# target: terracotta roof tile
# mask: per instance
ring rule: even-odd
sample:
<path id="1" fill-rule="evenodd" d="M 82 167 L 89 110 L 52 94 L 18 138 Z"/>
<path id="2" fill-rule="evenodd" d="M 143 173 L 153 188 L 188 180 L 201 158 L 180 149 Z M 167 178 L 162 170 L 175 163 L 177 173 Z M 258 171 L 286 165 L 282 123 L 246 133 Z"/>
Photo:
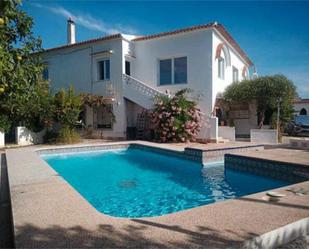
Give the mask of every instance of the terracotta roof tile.
<path id="1" fill-rule="evenodd" d="M 134 39 L 133 40 L 133 41 L 137 41 L 148 40 L 162 37 L 167 36 L 173 35 L 181 33 L 189 32 L 191 31 L 207 29 L 213 27 L 214 27 L 215 24 L 213 23 L 208 23 L 210 24 L 198 25 L 194 26 L 185 28 L 179 29 L 173 31 L 163 32 L 155 34 L 138 37 Z"/>
<path id="2" fill-rule="evenodd" d="M 309 103 L 309 99 L 295 99 L 294 101 L 293 99 L 293 104 L 302 104 Z"/>
<path id="3" fill-rule="evenodd" d="M 119 34 L 117 34 L 101 37 L 93 39 L 83 41 L 74 43 L 75 44 L 68 44 L 57 47 L 52 48 L 43 50 L 42 52 L 48 52 L 60 49 L 69 48 L 78 46 L 83 45 L 100 41 L 112 40 L 115 39 L 122 38 L 122 36 L 119 32 Z"/>
<path id="4" fill-rule="evenodd" d="M 249 65 L 250 66 L 254 65 L 253 64 L 253 63 L 247 55 L 240 47 L 238 44 L 229 33 L 230 32 L 227 32 L 223 25 L 219 24 L 218 23 L 215 27 L 219 32 L 230 44 L 246 61 Z"/>
<path id="5" fill-rule="evenodd" d="M 246 54 L 240 47 L 238 44 L 226 30 L 223 26 L 223 25 L 216 23 L 208 23 L 210 24 L 199 25 L 172 31 L 158 33 L 158 34 L 149 35 L 138 37 L 132 40 L 133 41 L 141 41 L 159 38 L 162 37 L 188 32 L 197 30 L 201 30 L 215 28 L 230 44 L 243 58 L 248 64 L 250 66 L 254 65 L 253 64 L 252 62 Z M 81 45 L 87 44 L 95 42 L 115 39 L 122 38 L 122 36 L 119 32 L 119 34 L 116 34 L 88 40 L 72 44 L 68 44 L 61 46 L 48 49 L 47 49 L 42 52 L 47 52 L 54 51 L 59 49 L 75 47 Z"/>

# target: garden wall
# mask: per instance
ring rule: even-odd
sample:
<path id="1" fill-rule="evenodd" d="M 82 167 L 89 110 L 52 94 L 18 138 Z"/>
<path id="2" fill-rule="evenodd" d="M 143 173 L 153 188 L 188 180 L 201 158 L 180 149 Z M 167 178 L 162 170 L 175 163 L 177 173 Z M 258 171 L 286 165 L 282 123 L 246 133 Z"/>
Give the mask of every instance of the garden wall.
<path id="1" fill-rule="evenodd" d="M 271 129 L 252 129 L 251 128 L 250 133 L 251 142 L 258 143 L 277 144 L 278 142 L 278 137 L 277 130 Z"/>
<path id="2" fill-rule="evenodd" d="M 222 139 L 227 139 L 231 141 L 235 141 L 235 127 L 223 126 L 219 126 L 218 129 L 218 136 L 224 138 Z"/>
<path id="3" fill-rule="evenodd" d="M 0 131 L 0 148 L 5 146 L 5 136 L 4 132 Z"/>
<path id="4" fill-rule="evenodd" d="M 25 127 L 24 127 L 21 126 L 16 128 L 16 143 L 19 145 L 30 145 L 43 143 L 43 136 L 44 136 L 46 131 L 44 130 L 41 131 L 36 133 L 29 130 Z"/>

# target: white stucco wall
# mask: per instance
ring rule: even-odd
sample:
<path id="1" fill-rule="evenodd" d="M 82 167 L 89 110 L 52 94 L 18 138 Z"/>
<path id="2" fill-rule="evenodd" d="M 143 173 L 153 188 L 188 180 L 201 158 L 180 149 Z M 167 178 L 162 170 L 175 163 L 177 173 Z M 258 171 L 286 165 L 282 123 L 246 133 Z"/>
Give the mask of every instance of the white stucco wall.
<path id="1" fill-rule="evenodd" d="M 242 72 L 245 65 L 248 68 L 245 61 L 240 57 L 237 53 L 224 39 L 218 32 L 214 31 L 213 33 L 212 42 L 212 52 L 213 50 L 212 59 L 213 66 L 212 69 L 212 80 L 213 84 L 212 95 L 212 106 L 214 107 L 217 94 L 220 93 L 224 92 L 225 88 L 230 84 L 233 82 L 233 67 L 234 67 L 238 69 L 238 77 L 239 81 L 243 80 Z M 230 56 L 231 65 L 225 67 L 225 74 L 224 80 L 220 79 L 218 76 L 218 60 L 216 57 L 216 52 L 217 48 L 220 43 L 225 43 Z M 222 48 L 220 56 L 225 59 L 225 63 L 226 63 L 227 59 L 223 50 Z"/>
<path id="2" fill-rule="evenodd" d="M 39 144 L 43 143 L 43 138 L 46 132 L 46 130 L 43 130 L 39 132 L 33 132 L 26 128 L 27 127 L 23 127 L 19 126 L 21 127 L 16 127 L 16 135 L 15 133 L 16 139 L 16 144 L 24 146 L 27 145 Z"/>
<path id="3" fill-rule="evenodd" d="M 231 141 L 235 141 L 235 127 L 221 126 L 219 126 L 218 129 L 218 136 L 224 138 L 222 139 L 227 139 Z"/>
<path id="4" fill-rule="evenodd" d="M 0 128 L 0 148 L 5 146 L 5 134 Z"/>
<path id="5" fill-rule="evenodd" d="M 295 113 L 297 115 L 299 115 L 301 110 L 304 108 L 307 112 L 307 115 L 309 115 L 309 100 L 308 103 L 304 102 L 305 103 L 293 103 L 294 114 Z"/>
<path id="6" fill-rule="evenodd" d="M 43 54 L 43 59 L 47 63 L 52 90 L 56 91 L 61 88 L 73 85 L 77 92 L 86 92 L 105 96 L 107 87 L 110 83 L 116 93 L 116 99 L 113 103 L 113 111 L 116 117 L 116 122 L 113 126 L 113 130 L 104 130 L 103 134 L 107 136 L 124 137 L 128 119 L 130 119 L 130 124 L 134 122 L 127 114 L 131 105 L 126 105 L 123 96 L 123 88 L 122 75 L 125 71 L 125 60 L 131 61 L 131 76 L 143 82 L 160 91 L 164 92 L 168 89 L 172 93 L 184 88 L 189 88 L 193 90 L 191 97 L 199 101 L 199 107 L 206 117 L 210 117 L 213 110 L 216 98 L 218 92 L 222 92 L 228 84 L 232 83 L 232 66 L 238 67 L 240 81 L 242 78 L 242 70 L 244 63 L 242 59 L 230 48 L 231 66 L 226 68 L 224 81 L 218 79 L 218 66 L 215 58 L 216 46 L 224 40 L 213 30 L 198 30 L 194 31 L 147 40 L 137 41 L 130 41 L 131 37 L 125 37 L 125 39 L 117 39 L 92 43 L 51 51 Z M 182 84 L 159 86 L 159 60 L 164 59 L 182 57 L 187 56 L 187 84 Z M 97 61 L 104 58 L 110 58 L 110 81 L 97 81 Z M 112 53 L 98 53 L 104 51 L 112 51 Z M 87 117 L 87 121 L 91 120 L 91 113 Z M 207 133 L 212 134 L 209 130 Z"/>
<path id="7" fill-rule="evenodd" d="M 77 93 L 85 92 L 105 96 L 107 95 L 107 86 L 112 85 L 116 93 L 116 100 L 113 104 L 113 111 L 116 117 L 116 121 L 113 126 L 113 130 L 103 130 L 103 134 L 109 137 L 111 136 L 120 137 L 125 136 L 126 123 L 125 114 L 125 106 L 122 91 L 122 65 L 123 61 L 122 40 L 120 39 L 116 39 L 114 40 L 104 41 L 72 47 L 62 49 L 48 52 L 43 55 L 43 59 L 47 64 L 49 72 L 49 77 L 53 91 L 55 92 L 62 88 L 67 88 L 71 85 L 73 85 Z M 110 58 L 110 80 L 106 81 L 97 81 L 97 61 L 104 58 Z M 101 53 L 100 52 L 112 50 L 112 53 L 107 52 Z M 88 122 L 90 119 L 88 116 Z"/>
<path id="8" fill-rule="evenodd" d="M 201 31 L 195 31 L 148 40 L 135 42 L 135 52 L 136 58 L 134 62 L 135 70 L 133 74 L 134 77 L 142 81 L 163 92 L 168 89 L 172 92 L 185 88 L 189 88 L 193 90 L 192 96 L 200 98 L 199 106 L 206 115 L 210 115 L 211 111 L 211 62 L 212 54 L 211 39 L 212 35 L 210 30 L 205 30 Z M 182 84 L 159 86 L 159 60 L 178 57 L 182 57 L 187 56 L 187 84 Z"/>
<path id="9" fill-rule="evenodd" d="M 277 144 L 278 142 L 278 135 L 277 130 L 271 129 L 251 129 L 250 132 L 250 141 L 254 143 L 273 144 Z"/>

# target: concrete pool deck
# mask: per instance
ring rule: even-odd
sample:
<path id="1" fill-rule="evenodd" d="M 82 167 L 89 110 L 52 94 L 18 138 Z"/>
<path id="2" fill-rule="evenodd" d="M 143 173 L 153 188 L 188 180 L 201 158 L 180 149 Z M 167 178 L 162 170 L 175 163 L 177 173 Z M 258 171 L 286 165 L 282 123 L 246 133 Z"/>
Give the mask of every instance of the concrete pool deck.
<path id="1" fill-rule="evenodd" d="M 25 247 L 29 248 L 46 247 L 50 248 L 61 247 L 153 247 L 168 248 L 201 247 L 222 248 L 243 246 L 245 241 L 251 241 L 248 248 L 259 244 L 251 239 L 294 222 L 302 221 L 305 228 L 309 230 L 309 195 L 299 195 L 290 190 L 304 189 L 309 190 L 309 181 L 303 182 L 275 190 L 286 195 L 280 202 L 271 202 L 266 199 L 265 192 L 255 194 L 236 199 L 203 206 L 163 216 L 150 218 L 129 219 L 110 217 L 99 212 L 93 207 L 70 185 L 40 158 L 35 151 L 44 148 L 48 148 L 52 146 L 34 146 L 7 150 L 6 153 L 14 224 L 15 244 L 17 248 Z M 145 143 L 156 147 L 175 149 L 168 145 Z M 183 147 L 177 150 L 182 151 Z"/>
<path id="2" fill-rule="evenodd" d="M 265 159 L 274 161 L 278 161 L 295 164 L 293 163 L 295 163 L 307 166 L 309 167 L 309 150 L 298 150 L 294 149 L 278 148 L 273 148 L 275 149 L 264 150 L 259 152 L 255 151 L 250 151 L 242 152 L 241 154 L 242 156 L 258 158 L 261 159 Z"/>

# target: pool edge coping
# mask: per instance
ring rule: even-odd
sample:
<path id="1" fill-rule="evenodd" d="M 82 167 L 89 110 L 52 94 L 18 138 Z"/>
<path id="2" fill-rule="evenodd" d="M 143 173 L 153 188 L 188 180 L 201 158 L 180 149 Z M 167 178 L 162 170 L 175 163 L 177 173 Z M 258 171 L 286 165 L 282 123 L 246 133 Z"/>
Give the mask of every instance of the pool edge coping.
<path id="1" fill-rule="evenodd" d="M 172 216 L 176 214 L 180 214 L 193 211 L 196 209 L 201 209 L 211 205 L 217 205 L 222 202 L 217 202 L 219 203 L 214 203 L 206 205 L 196 207 L 185 210 L 182 210 L 175 213 L 167 214 L 163 216 L 153 217 L 147 217 L 137 218 L 135 219 L 151 220 L 156 219 L 167 216 Z M 62 180 L 74 190 L 75 194 L 79 195 L 93 210 L 97 213 L 102 216 L 107 216 L 112 219 L 119 220 L 129 220 L 133 218 L 125 218 L 115 217 L 104 214 L 100 212 L 95 208 L 76 190 L 61 176 L 59 176 Z M 48 165 L 48 168 L 58 175 L 58 173 L 53 169 L 41 158 L 37 152 L 47 150 L 51 148 L 49 148 L 27 147 L 28 152 L 32 152 L 38 157 L 41 162 L 44 162 L 44 166 Z M 119 142 L 115 142 L 113 143 L 105 143 L 94 145 L 87 145 L 77 146 L 74 148 L 89 147 L 87 148 L 109 145 L 114 144 L 118 146 Z M 147 146 L 152 147 L 151 145 L 138 142 L 139 143 L 126 141 L 119 144 L 124 145 L 135 144 Z M 298 184 L 293 184 L 285 186 L 280 188 L 272 189 L 273 190 L 277 190 L 286 189 Z M 265 191 L 256 193 L 244 196 L 242 197 L 252 197 L 256 195 L 264 193 Z M 176 150 L 163 148 L 159 146 L 155 148 L 165 149 L 174 152 L 181 152 L 181 150 Z M 225 203 L 230 202 L 237 200 L 238 199 L 232 199 L 224 201 Z M 73 146 L 65 146 L 61 147 L 57 149 L 70 148 Z M 10 193 L 13 186 L 18 186 L 18 184 L 11 186 L 11 181 L 9 181 L 10 187 Z M 7 164 L 9 177 L 10 179 L 10 172 L 8 163 Z M 11 150 L 18 150 L 22 148 L 20 148 L 8 149 Z M 55 175 L 53 174 L 48 177 L 54 177 Z M 275 230 L 272 230 L 267 233 L 273 232 Z M 55 148 L 54 146 L 52 146 L 51 149 Z M 13 213 L 13 220 L 14 218 L 14 211 Z M 15 232 L 15 226 L 14 228 L 14 234 Z M 7 152 L 9 150 L 6 150 L 6 154 Z M 308 228 L 309 230 L 309 226 L 308 224 Z M 13 204 L 12 207 L 13 210 Z M 308 223 L 309 225 L 309 220 Z M 261 236 L 264 234 L 260 235 Z"/>

